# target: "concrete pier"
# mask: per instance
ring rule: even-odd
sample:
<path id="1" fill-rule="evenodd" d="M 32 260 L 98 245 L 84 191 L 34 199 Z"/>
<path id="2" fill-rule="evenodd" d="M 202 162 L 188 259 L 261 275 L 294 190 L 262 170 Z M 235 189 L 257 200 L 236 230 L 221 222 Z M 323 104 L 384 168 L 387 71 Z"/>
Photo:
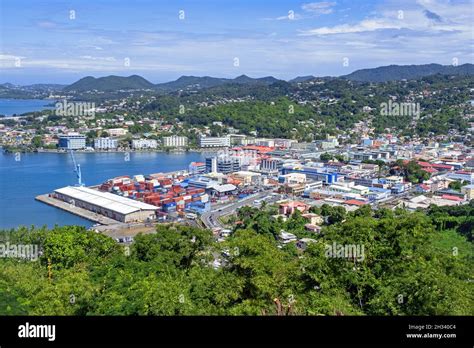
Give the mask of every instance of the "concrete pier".
<path id="1" fill-rule="evenodd" d="M 40 195 L 34 198 L 41 202 L 49 205 L 66 211 L 73 214 L 97 223 L 104 225 L 120 225 L 121 222 L 112 219 L 79 207 L 75 206 L 71 204 L 54 198 L 49 196 L 48 194 L 43 194 L 45 195 Z"/>

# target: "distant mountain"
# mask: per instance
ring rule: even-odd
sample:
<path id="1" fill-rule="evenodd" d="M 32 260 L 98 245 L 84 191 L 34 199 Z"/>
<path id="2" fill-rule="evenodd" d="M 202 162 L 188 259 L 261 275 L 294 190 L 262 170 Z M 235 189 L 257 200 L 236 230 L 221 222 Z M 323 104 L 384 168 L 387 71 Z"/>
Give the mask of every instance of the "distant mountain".
<path id="1" fill-rule="evenodd" d="M 243 74 L 233 79 L 207 76 L 181 76 L 177 80 L 164 83 L 154 84 L 139 75 L 124 77 L 114 75 L 97 78 L 90 76 L 85 77 L 68 86 L 56 84 L 37 84 L 26 86 L 19 86 L 8 83 L 0 84 L 0 91 L 20 89 L 24 91 L 33 92 L 63 91 L 68 92 L 73 91 L 80 92 L 89 91 L 116 92 L 120 90 L 127 90 L 148 89 L 163 93 L 175 92 L 181 90 L 192 91 L 228 85 L 238 85 L 267 86 L 284 81 L 271 76 L 259 78 L 253 78 Z M 381 82 L 406 79 L 415 79 L 436 74 L 451 75 L 474 75 L 474 64 L 465 64 L 457 66 L 445 66 L 437 64 L 427 64 L 425 65 L 392 65 L 368 69 L 356 70 L 350 74 L 338 77 L 318 77 L 311 75 L 297 77 L 288 81 L 288 83 L 298 83 L 318 79 L 324 80 L 343 79 L 366 82 Z"/>
<path id="2" fill-rule="evenodd" d="M 140 76 L 134 75 L 126 77 L 116 76 L 111 75 L 106 77 L 96 78 L 89 76 L 85 77 L 70 85 L 65 87 L 63 91 L 79 91 L 77 92 L 96 90 L 106 92 L 121 90 L 144 89 L 151 89 L 155 86 L 152 83 Z"/>
<path id="3" fill-rule="evenodd" d="M 296 83 L 303 82 L 311 80 L 316 79 L 316 77 L 312 75 L 308 75 L 306 76 L 299 76 L 295 78 L 288 81 L 290 83 Z"/>
<path id="4" fill-rule="evenodd" d="M 245 75 L 241 75 L 234 79 L 222 78 L 218 78 L 206 76 L 202 77 L 192 76 L 182 76 L 174 81 L 158 84 L 154 86 L 156 90 L 168 92 L 183 89 L 198 89 L 215 87 L 224 85 L 225 84 L 257 84 L 268 85 L 281 80 L 279 80 L 271 76 L 259 78 L 252 78 Z"/>
<path id="5" fill-rule="evenodd" d="M 211 77 L 207 76 L 202 77 L 192 76 L 182 76 L 176 80 L 164 83 L 156 84 L 153 88 L 160 91 L 168 92 L 183 89 L 196 87 L 203 88 L 208 88 L 218 86 L 224 84 L 227 79 Z"/>
<path id="6" fill-rule="evenodd" d="M 340 77 L 342 78 L 355 81 L 370 82 L 381 82 L 406 79 L 408 80 L 437 74 L 450 75 L 474 75 L 474 64 L 465 64 L 457 66 L 448 65 L 444 66 L 439 64 L 426 64 L 424 65 L 392 65 L 368 69 L 357 70 L 350 74 Z"/>
<path id="7" fill-rule="evenodd" d="M 182 76 L 176 80 L 164 83 L 160 83 L 155 85 L 143 78 L 137 75 L 127 77 L 111 76 L 96 78 L 89 76 L 81 79 L 63 89 L 65 91 L 75 91 L 80 92 L 94 90 L 109 92 L 120 90 L 143 89 L 153 89 L 162 92 L 171 92 L 183 89 L 196 89 L 209 88 L 233 83 L 238 84 L 257 84 L 268 85 L 281 80 L 279 80 L 271 76 L 259 78 L 252 78 L 245 75 L 242 75 L 234 79 L 220 78 L 206 76 L 202 77 L 192 76 Z"/>
<path id="8" fill-rule="evenodd" d="M 0 88 L 4 89 L 8 89 L 15 88 L 16 86 L 10 83 L 2 83 L 4 84 L 0 84 Z"/>
<path id="9" fill-rule="evenodd" d="M 260 78 L 253 78 L 249 77 L 246 75 L 241 75 L 232 80 L 229 80 L 230 83 L 245 84 L 262 84 L 269 85 L 278 81 L 280 81 L 279 80 L 271 76 L 264 77 Z"/>
<path id="10" fill-rule="evenodd" d="M 34 84 L 30 85 L 22 86 L 23 89 L 39 91 L 59 91 L 64 89 L 67 85 L 59 84 Z"/>

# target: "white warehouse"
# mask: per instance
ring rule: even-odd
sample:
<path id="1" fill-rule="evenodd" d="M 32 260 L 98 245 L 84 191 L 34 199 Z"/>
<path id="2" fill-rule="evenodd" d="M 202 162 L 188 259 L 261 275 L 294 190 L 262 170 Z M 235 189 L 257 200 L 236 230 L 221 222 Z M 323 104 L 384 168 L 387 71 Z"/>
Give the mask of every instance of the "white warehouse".
<path id="1" fill-rule="evenodd" d="M 54 191 L 54 197 L 84 209 L 97 213 L 121 222 L 140 222 L 155 219 L 157 207 L 152 205 L 137 201 L 110 193 L 96 190 L 85 187 L 80 187 L 68 186 Z"/>

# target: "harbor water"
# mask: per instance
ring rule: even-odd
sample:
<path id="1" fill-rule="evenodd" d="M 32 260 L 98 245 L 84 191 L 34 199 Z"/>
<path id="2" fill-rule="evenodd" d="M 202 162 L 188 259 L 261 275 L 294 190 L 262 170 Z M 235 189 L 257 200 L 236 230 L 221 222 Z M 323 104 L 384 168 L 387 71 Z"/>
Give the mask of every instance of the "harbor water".
<path id="1" fill-rule="evenodd" d="M 19 227 L 19 225 L 28 226 L 80 225 L 88 227 L 94 223 L 56 208 L 51 207 L 35 200 L 36 195 L 49 193 L 58 188 L 76 184 L 77 180 L 73 169 L 73 162 L 69 154 L 53 153 L 29 153 L 17 155 L 4 153 L 0 150 L 0 229 Z M 123 175 L 133 175 L 175 171 L 187 169 L 190 162 L 203 160 L 203 155 L 199 153 L 186 153 L 172 154 L 152 152 L 133 152 L 128 154 L 120 153 L 75 153 L 76 160 L 81 166 L 83 181 L 88 186 L 99 184 L 110 178 Z"/>

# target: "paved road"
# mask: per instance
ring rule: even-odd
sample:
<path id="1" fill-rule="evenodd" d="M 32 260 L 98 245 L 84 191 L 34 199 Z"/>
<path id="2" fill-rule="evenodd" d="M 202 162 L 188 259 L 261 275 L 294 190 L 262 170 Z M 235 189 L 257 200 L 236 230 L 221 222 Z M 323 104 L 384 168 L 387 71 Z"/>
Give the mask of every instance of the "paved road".
<path id="1" fill-rule="evenodd" d="M 375 202 L 374 207 L 378 208 L 380 204 L 380 206 L 389 205 L 395 201 L 398 204 L 402 199 L 414 194 L 416 191 L 416 186 L 412 186 L 412 187 L 405 191 L 400 194 L 393 194 L 391 195 L 387 198 Z"/>
<path id="2" fill-rule="evenodd" d="M 253 205 L 253 201 L 261 198 L 270 196 L 273 189 L 252 195 L 246 198 L 224 206 L 220 206 L 219 208 L 212 210 L 201 215 L 201 220 L 205 227 L 210 229 L 219 228 L 224 228 L 224 226 L 220 223 L 219 218 L 223 216 L 235 213 L 237 210 L 243 206 L 249 205 Z M 413 187 L 399 195 L 394 195 L 384 200 L 380 201 L 375 204 L 376 208 L 380 204 L 386 204 L 391 202 L 394 200 L 399 200 L 413 194 L 416 188 Z M 267 203 L 272 203 L 280 199 L 280 194 L 267 201 Z"/>
<path id="3" fill-rule="evenodd" d="M 201 215 L 201 219 L 206 228 L 212 229 L 215 228 L 223 228 L 222 224 L 218 221 L 220 217 L 234 213 L 238 209 L 244 206 L 253 204 L 253 201 L 271 195 L 272 190 L 268 190 L 250 196 L 225 206 L 221 207 L 216 210 L 212 210 Z"/>

